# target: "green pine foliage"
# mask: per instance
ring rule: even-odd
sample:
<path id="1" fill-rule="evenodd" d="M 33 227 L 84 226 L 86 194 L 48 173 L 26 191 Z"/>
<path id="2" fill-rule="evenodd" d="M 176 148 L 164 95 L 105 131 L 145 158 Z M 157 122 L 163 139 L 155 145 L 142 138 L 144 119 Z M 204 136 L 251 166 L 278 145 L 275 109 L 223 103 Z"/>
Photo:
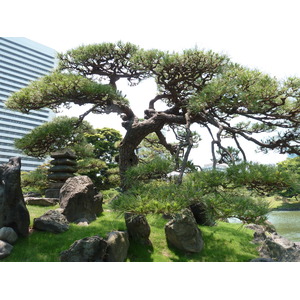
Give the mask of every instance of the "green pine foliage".
<path id="1" fill-rule="evenodd" d="M 267 197 L 289 189 L 293 183 L 288 175 L 281 171 L 275 166 L 269 166 L 252 163 L 233 165 L 223 171 L 214 170 L 197 172 L 192 172 L 185 175 L 181 185 L 176 184 L 176 180 L 168 179 L 163 176 L 163 171 L 167 172 L 166 166 L 161 165 L 161 171 L 157 173 L 156 164 L 148 163 L 146 166 L 142 165 L 129 169 L 127 173 L 128 177 L 132 186 L 130 189 L 116 197 L 110 204 L 113 209 L 123 211 L 128 211 L 145 214 L 150 213 L 159 213 L 172 214 L 192 204 L 200 202 L 205 203 L 209 214 L 213 215 L 215 219 L 222 219 L 232 217 L 237 217 L 245 223 L 263 223 L 266 219 L 266 215 L 270 210 L 270 204 Z M 157 174 L 158 178 L 152 175 Z"/>
<path id="2" fill-rule="evenodd" d="M 15 143 L 16 148 L 22 150 L 26 155 L 35 157 L 44 158 L 54 152 L 66 148 L 72 148 L 79 158 L 88 156 L 92 156 L 93 150 L 87 142 L 84 135 L 89 132 L 93 133 L 93 127 L 88 122 L 84 121 L 78 125 L 78 118 L 74 117 L 60 116 L 53 119 L 53 120 L 37 127 L 32 130 L 22 138 L 16 140 Z"/>
<path id="3" fill-rule="evenodd" d="M 6 106 L 10 109 L 17 110 L 23 113 L 27 113 L 31 110 L 35 110 L 46 107 L 57 111 L 62 103 L 66 108 L 70 108 L 70 103 L 72 102 L 81 106 L 85 101 L 99 104 L 99 107 L 104 106 L 108 103 L 128 104 L 128 102 L 119 92 L 114 90 L 110 85 L 106 85 L 100 84 L 89 79 L 73 73 L 68 74 L 55 71 L 48 75 L 47 75 L 36 81 L 31 82 L 28 86 L 14 93 L 6 102 Z"/>
<path id="4" fill-rule="evenodd" d="M 155 179 L 166 178 L 167 174 L 174 170 L 174 164 L 172 160 L 173 159 L 165 159 L 158 156 L 150 161 L 138 165 L 127 170 L 126 175 L 126 184 L 129 186 L 135 185 L 139 182 L 143 182 Z"/>

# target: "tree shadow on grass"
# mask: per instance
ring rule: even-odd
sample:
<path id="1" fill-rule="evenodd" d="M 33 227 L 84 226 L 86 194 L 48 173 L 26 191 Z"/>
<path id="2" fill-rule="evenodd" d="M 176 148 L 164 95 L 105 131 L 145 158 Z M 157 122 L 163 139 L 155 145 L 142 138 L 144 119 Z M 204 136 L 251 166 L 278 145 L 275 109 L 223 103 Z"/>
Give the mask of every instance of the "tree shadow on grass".
<path id="1" fill-rule="evenodd" d="M 251 237 L 243 229 L 227 228 L 218 228 L 218 226 L 212 227 L 207 227 L 203 229 L 203 226 L 201 226 L 204 243 L 204 247 L 200 253 L 187 253 L 176 248 L 171 245 L 168 245 L 169 250 L 172 251 L 175 255 L 169 259 L 174 262 L 248 262 L 252 259 L 258 256 L 257 253 L 256 246 L 251 243 Z M 239 239 L 236 239 L 237 235 Z"/>
<path id="2" fill-rule="evenodd" d="M 152 256 L 153 250 L 153 246 L 151 245 L 143 245 L 137 242 L 131 240 L 130 243 L 129 249 L 128 250 L 127 261 L 132 262 L 153 262 L 153 258 Z"/>

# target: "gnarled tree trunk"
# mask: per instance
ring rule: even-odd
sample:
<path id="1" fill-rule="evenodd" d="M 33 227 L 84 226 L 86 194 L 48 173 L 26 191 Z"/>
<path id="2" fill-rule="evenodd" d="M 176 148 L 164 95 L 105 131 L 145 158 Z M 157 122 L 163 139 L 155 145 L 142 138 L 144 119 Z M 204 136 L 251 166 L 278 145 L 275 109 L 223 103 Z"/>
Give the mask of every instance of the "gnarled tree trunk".
<path id="1" fill-rule="evenodd" d="M 125 181 L 125 173 L 129 168 L 138 164 L 138 158 L 135 152 L 138 146 L 147 135 L 151 133 L 159 131 L 163 128 L 164 124 L 162 120 L 157 119 L 153 117 L 153 118 L 146 120 L 142 122 L 132 122 L 126 121 L 128 122 L 123 122 L 123 127 L 127 128 L 127 132 L 121 143 L 119 147 L 119 165 L 121 180 L 121 185 L 123 189 L 127 188 Z"/>

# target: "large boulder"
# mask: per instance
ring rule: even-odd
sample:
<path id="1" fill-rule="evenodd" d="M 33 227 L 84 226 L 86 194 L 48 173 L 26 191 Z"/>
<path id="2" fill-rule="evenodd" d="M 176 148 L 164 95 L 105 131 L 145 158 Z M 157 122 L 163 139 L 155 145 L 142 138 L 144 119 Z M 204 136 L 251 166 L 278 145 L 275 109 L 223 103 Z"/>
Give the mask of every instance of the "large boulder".
<path id="1" fill-rule="evenodd" d="M 45 214 L 38 218 L 34 218 L 33 227 L 33 228 L 37 230 L 50 232 L 55 233 L 61 233 L 67 231 L 69 228 L 69 223 L 64 215 L 59 212 L 60 211 L 54 210 L 50 210 L 45 213 Z"/>
<path id="2" fill-rule="evenodd" d="M 107 242 L 101 237 L 97 236 L 93 236 L 91 237 L 87 237 L 83 239 L 75 241 L 68 250 L 66 250 L 61 253 L 60 260 L 63 262 L 102 262 L 106 253 L 107 246 Z"/>
<path id="3" fill-rule="evenodd" d="M 129 242 L 128 233 L 125 231 L 113 231 L 108 234 L 106 239 L 108 247 L 106 252 L 105 261 L 110 262 L 123 262 L 126 260 L 129 247 Z"/>
<path id="4" fill-rule="evenodd" d="M 28 210 L 27 210 L 21 188 L 20 172 L 21 168 L 21 157 L 15 157 L 10 159 L 9 158 L 9 163 L 0 165 L 0 227 L 9 227 L 13 228 L 18 235 L 23 236 L 27 236 L 29 233 L 29 229 L 30 219 Z"/>
<path id="5" fill-rule="evenodd" d="M 63 186 L 60 191 L 60 206 L 63 210 L 62 214 L 63 213 L 66 217 L 69 222 L 75 222 L 75 223 L 79 220 L 85 219 L 89 222 L 94 221 L 99 213 L 99 202 L 95 200 L 95 191 L 93 183 L 91 179 L 87 176 L 76 176 L 68 179 Z"/>
<path id="6" fill-rule="evenodd" d="M 127 229 L 129 236 L 129 240 L 131 240 L 139 243 L 144 245 L 148 245 L 151 246 L 152 244 L 149 238 L 151 230 L 149 225 L 145 216 L 127 212 L 126 214 L 125 212 L 125 221 Z"/>
<path id="7" fill-rule="evenodd" d="M 10 255 L 11 251 L 12 251 L 13 247 L 12 245 L 4 241 L 0 240 L 0 259 L 2 259 Z"/>
<path id="8" fill-rule="evenodd" d="M 0 230 L 0 240 L 4 241 L 10 244 L 14 244 L 17 241 L 18 237 L 18 236 L 14 230 L 10 227 L 2 227 Z"/>
<path id="9" fill-rule="evenodd" d="M 173 219 L 168 222 L 165 226 L 165 231 L 166 237 L 168 244 L 174 246 L 174 247 L 186 252 L 190 252 L 195 253 L 199 252 L 203 249 L 204 243 L 200 229 L 198 227 L 194 217 L 192 213 L 189 209 L 185 209 L 180 213 L 174 215 Z"/>

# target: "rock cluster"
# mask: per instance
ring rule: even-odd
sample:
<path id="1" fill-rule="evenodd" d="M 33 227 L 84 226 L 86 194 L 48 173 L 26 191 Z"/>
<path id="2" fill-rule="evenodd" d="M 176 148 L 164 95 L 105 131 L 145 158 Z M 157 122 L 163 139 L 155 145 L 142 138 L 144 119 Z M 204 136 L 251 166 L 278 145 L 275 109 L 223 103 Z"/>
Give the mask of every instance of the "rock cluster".
<path id="1" fill-rule="evenodd" d="M 53 166 L 49 170 L 48 180 L 50 180 L 49 187 L 46 191 L 46 198 L 59 198 L 59 193 L 61 188 L 64 184 L 67 179 L 74 176 L 74 174 L 77 170 L 76 156 L 73 151 L 69 150 L 70 149 L 65 149 L 65 150 L 52 153 L 51 156 L 54 159 L 49 162 Z"/>
<path id="2" fill-rule="evenodd" d="M 115 231 L 110 233 L 109 233 L 106 239 L 99 236 L 95 236 L 87 237 L 83 239 L 75 241 L 70 247 L 69 249 L 62 252 L 60 258 L 61 262 L 122 262 L 126 260 L 129 246 L 129 241 L 127 232 L 121 231 Z"/>
<path id="3" fill-rule="evenodd" d="M 96 219 L 103 211 L 102 206 L 103 198 L 102 194 L 99 193 L 95 195 L 95 189 L 93 183 L 89 177 L 85 176 L 75 176 L 68 179 L 67 180 L 61 189 L 60 194 L 60 208 L 54 210 L 50 210 L 40 217 L 34 219 L 33 226 L 34 230 L 46 231 L 54 233 L 60 233 L 69 229 L 69 223 L 76 223 L 82 226 L 87 226 L 92 221 Z M 44 198 L 44 201 L 48 202 L 51 198 Z M 38 201 L 38 197 L 35 201 L 34 202 Z M 54 200 L 53 204 L 55 204 Z"/>
<path id="4" fill-rule="evenodd" d="M 10 227 L 2 227 L 0 230 L 0 259 L 2 259 L 6 257 L 10 254 L 13 249 L 13 244 L 17 241 L 18 237 L 17 233 Z"/>
<path id="5" fill-rule="evenodd" d="M 300 243 L 294 243 L 282 236 L 281 236 L 271 228 L 268 226 L 256 225 L 253 224 L 244 226 L 253 230 L 254 230 L 254 243 L 258 244 L 258 249 L 260 257 L 252 260 L 252 262 L 268 262 L 272 261 L 277 262 L 300 262 Z"/>

